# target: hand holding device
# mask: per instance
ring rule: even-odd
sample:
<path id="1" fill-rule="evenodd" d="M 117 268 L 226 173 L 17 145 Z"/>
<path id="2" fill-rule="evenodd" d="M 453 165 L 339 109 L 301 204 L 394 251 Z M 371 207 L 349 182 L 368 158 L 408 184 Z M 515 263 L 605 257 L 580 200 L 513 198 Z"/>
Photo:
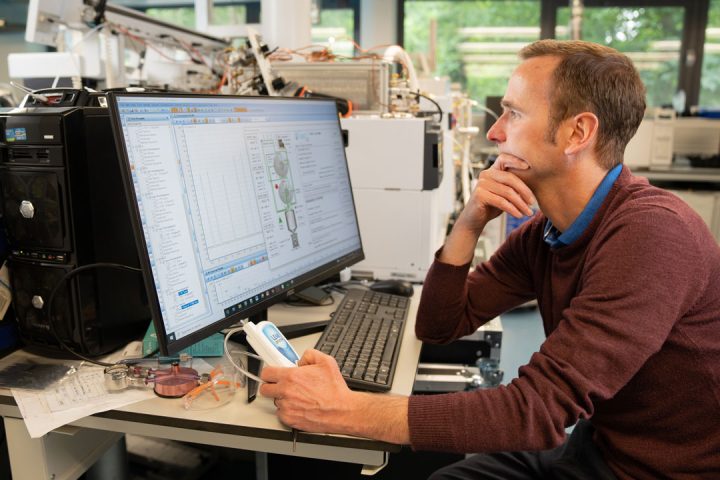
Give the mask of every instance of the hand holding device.
<path id="1" fill-rule="evenodd" d="M 296 366 L 300 358 L 285 337 L 274 324 L 268 321 L 263 321 L 257 324 L 250 322 L 245 323 L 243 328 L 246 333 L 248 342 L 259 356 L 269 365 L 273 366 L 290 367 Z"/>

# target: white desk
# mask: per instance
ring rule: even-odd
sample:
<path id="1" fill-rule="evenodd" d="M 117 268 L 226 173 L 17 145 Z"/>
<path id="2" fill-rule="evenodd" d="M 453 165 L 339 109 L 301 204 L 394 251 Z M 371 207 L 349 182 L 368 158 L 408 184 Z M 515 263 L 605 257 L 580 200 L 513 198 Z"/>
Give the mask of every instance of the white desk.
<path id="1" fill-rule="evenodd" d="M 292 435 L 290 430 L 278 421 L 272 401 L 259 395 L 253 403 L 247 404 L 245 391 L 239 391 L 232 402 L 222 407 L 206 411 L 188 411 L 183 408 L 181 399 L 155 398 L 121 408 L 88 416 L 37 439 L 30 438 L 18 408 L 9 390 L 0 389 L 0 414 L 4 419 L 13 476 L 14 480 L 35 479 L 73 479 L 79 476 L 125 433 L 269 453 L 274 453 L 362 464 L 364 473 L 373 474 L 387 463 L 388 453 L 399 451 L 401 446 L 392 444 L 350 436 L 298 433 L 296 452 L 292 452 Z M 420 352 L 421 342 L 414 336 L 414 327 L 420 293 L 417 287 L 410 306 L 391 394 L 407 395 L 411 393 Z M 279 325 L 296 321 L 327 319 L 329 314 L 337 305 L 330 307 L 293 307 L 278 305 L 270 310 L 269 319 Z M 301 352 L 313 346 L 319 338 L 320 332 L 308 336 L 290 340 L 296 350 Z M 15 352 L 8 357 L 24 355 L 24 352 Z"/>

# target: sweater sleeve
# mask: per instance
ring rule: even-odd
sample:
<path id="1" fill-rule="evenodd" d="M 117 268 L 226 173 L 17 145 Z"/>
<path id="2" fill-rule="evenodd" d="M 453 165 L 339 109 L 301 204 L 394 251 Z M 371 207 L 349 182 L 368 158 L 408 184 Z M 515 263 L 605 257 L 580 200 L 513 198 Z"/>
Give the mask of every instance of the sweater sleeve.
<path id="1" fill-rule="evenodd" d="M 437 258 L 442 250 L 438 251 L 436 258 L 424 280 L 422 294 L 416 324 L 416 336 L 427 343 L 446 343 L 473 332 L 480 326 L 506 311 L 534 298 L 534 294 L 528 261 L 527 239 L 533 235 L 532 230 L 540 225 L 542 221 L 536 221 L 527 223 L 513 233 L 491 258 L 468 274 L 469 265 L 455 266 L 441 262 Z"/>
<path id="2" fill-rule="evenodd" d="M 409 420 L 411 443 L 414 449 L 465 452 L 536 450 L 556 447 L 565 437 L 564 429 L 580 419 L 592 417 L 598 404 L 613 398 L 643 367 L 662 346 L 678 318 L 692 308 L 707 281 L 707 274 L 693 231 L 677 213 L 663 208 L 638 208 L 616 216 L 594 241 L 585 258 L 584 272 L 577 293 L 563 313 L 560 323 L 510 385 L 493 389 L 451 394 L 410 397 Z"/>

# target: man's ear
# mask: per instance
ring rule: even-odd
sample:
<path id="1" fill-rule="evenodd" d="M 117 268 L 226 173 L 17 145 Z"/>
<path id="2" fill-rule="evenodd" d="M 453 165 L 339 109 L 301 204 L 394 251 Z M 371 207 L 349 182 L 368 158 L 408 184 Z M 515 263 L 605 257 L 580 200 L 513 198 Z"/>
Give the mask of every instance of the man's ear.
<path id="1" fill-rule="evenodd" d="M 599 127 L 599 120 L 596 115 L 590 112 L 584 112 L 574 116 L 568 120 L 568 127 L 572 130 L 567 140 L 567 145 L 564 152 L 567 155 L 575 155 L 591 147 L 595 144 Z"/>

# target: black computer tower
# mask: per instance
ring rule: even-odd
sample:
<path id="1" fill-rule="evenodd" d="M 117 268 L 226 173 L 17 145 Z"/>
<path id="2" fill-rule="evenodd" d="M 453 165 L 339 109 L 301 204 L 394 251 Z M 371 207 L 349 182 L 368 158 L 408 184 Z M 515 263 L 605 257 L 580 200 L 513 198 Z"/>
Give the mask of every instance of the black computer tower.
<path id="1" fill-rule="evenodd" d="M 38 107 L 0 112 L 0 188 L 2 192 L 2 209 L 10 252 L 9 265 L 19 335 L 27 347 L 44 354 L 62 355 L 63 351 L 51 329 L 72 349 L 84 355 L 97 356 L 113 350 L 141 335 L 148 324 L 150 315 L 141 274 L 137 272 L 103 268 L 94 268 L 69 278 L 53 300 L 52 319 L 48 319 L 48 304 L 51 293 L 67 273 L 79 267 L 99 262 L 107 262 L 137 267 L 139 263 L 120 173 L 120 169 L 107 110 L 99 107 Z"/>

